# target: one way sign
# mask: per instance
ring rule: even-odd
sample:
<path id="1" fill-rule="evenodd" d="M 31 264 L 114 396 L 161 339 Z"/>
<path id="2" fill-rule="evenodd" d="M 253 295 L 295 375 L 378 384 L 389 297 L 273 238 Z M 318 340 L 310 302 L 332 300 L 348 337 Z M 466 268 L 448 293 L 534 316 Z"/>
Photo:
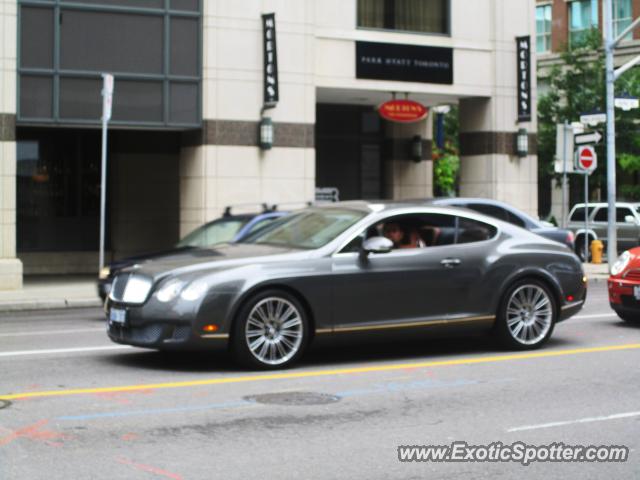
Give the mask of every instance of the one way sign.
<path id="1" fill-rule="evenodd" d="M 593 144 L 598 144 L 603 137 L 598 131 L 591 132 L 578 134 L 574 135 L 574 142 L 576 145 Z"/>

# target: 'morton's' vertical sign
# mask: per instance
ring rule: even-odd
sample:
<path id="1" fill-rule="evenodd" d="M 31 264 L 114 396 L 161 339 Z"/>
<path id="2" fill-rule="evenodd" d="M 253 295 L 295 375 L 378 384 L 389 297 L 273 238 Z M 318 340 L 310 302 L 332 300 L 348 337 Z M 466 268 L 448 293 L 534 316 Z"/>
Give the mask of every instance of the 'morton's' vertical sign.
<path id="1" fill-rule="evenodd" d="M 531 88 L 530 45 L 530 36 L 524 36 L 522 37 L 516 37 L 517 47 L 517 76 L 518 82 L 517 86 L 518 106 L 518 122 L 531 121 Z"/>
<path id="2" fill-rule="evenodd" d="M 275 13 L 262 14 L 263 25 L 264 43 L 264 107 L 274 107 L 279 99 L 276 40 Z"/>

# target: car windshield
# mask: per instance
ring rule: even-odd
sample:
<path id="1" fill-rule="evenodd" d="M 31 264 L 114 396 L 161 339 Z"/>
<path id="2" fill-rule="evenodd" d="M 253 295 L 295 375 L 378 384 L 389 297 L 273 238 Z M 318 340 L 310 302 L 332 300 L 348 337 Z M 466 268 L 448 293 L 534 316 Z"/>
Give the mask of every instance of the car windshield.
<path id="1" fill-rule="evenodd" d="M 235 218 L 224 218 L 202 226 L 192 232 L 178 242 L 177 247 L 206 247 L 220 243 L 231 242 L 239 230 L 247 223 L 249 219 L 245 217 L 237 217 Z"/>
<path id="2" fill-rule="evenodd" d="M 243 240 L 242 243 L 267 244 L 304 249 L 314 249 L 324 246 L 368 214 L 355 210 L 335 208 L 323 208 L 321 209 L 311 209 L 284 217 L 278 220 Z"/>

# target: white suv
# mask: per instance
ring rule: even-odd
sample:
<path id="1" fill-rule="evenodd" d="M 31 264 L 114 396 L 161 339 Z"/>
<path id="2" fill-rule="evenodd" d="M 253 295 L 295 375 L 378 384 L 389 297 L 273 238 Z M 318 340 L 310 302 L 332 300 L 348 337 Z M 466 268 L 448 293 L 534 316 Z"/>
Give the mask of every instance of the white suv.
<path id="1" fill-rule="evenodd" d="M 618 250 L 622 251 L 640 245 L 640 203 L 616 202 L 616 223 Z M 599 239 L 604 243 L 606 252 L 608 217 L 608 203 L 603 203 L 587 203 L 589 217 L 587 234 L 589 246 L 592 240 Z M 570 213 L 567 228 L 576 234 L 575 243 L 576 252 L 584 261 L 585 255 L 585 204 L 575 204 Z"/>

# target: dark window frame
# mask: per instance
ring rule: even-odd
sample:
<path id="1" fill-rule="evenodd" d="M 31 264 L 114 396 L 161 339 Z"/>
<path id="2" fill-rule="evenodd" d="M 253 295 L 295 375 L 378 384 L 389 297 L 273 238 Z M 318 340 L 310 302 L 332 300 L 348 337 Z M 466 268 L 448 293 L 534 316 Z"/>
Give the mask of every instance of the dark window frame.
<path id="1" fill-rule="evenodd" d="M 202 124 L 203 19 L 202 14 L 204 0 L 198 0 L 198 11 L 175 10 L 171 8 L 172 2 L 168 0 L 163 0 L 164 8 L 152 8 L 94 4 L 83 4 L 66 0 L 18 0 L 17 9 L 18 20 L 17 93 L 17 124 L 21 126 L 43 126 L 50 125 L 73 126 L 100 126 L 100 119 L 64 118 L 60 115 L 60 79 L 75 78 L 101 79 L 102 71 L 62 69 L 60 65 L 60 13 L 64 10 L 72 10 L 84 12 L 121 13 L 140 15 L 159 16 L 163 18 L 163 63 L 162 72 L 155 74 L 111 71 L 115 78 L 115 95 L 117 96 L 118 81 L 145 82 L 161 82 L 163 104 L 162 109 L 162 121 L 110 120 L 110 126 L 143 127 L 178 130 L 200 128 Z M 53 9 L 53 68 L 21 67 L 22 7 Z M 171 22 L 172 18 L 188 18 L 197 20 L 197 65 L 196 76 L 171 74 Z M 45 118 L 24 116 L 21 110 L 21 78 L 37 76 L 52 79 L 52 116 Z M 179 122 L 171 120 L 171 85 L 182 84 L 197 86 L 197 109 L 195 122 Z"/>
<path id="2" fill-rule="evenodd" d="M 421 35 L 427 35 L 451 37 L 452 25 L 452 15 L 451 0 L 446 0 L 446 18 L 443 23 L 445 28 L 445 32 L 431 32 L 419 30 L 408 30 L 395 28 L 395 0 L 380 0 L 384 5 L 384 27 L 372 27 L 360 25 L 359 17 L 358 2 L 356 0 L 355 4 L 356 12 L 356 29 L 401 33 Z"/>

